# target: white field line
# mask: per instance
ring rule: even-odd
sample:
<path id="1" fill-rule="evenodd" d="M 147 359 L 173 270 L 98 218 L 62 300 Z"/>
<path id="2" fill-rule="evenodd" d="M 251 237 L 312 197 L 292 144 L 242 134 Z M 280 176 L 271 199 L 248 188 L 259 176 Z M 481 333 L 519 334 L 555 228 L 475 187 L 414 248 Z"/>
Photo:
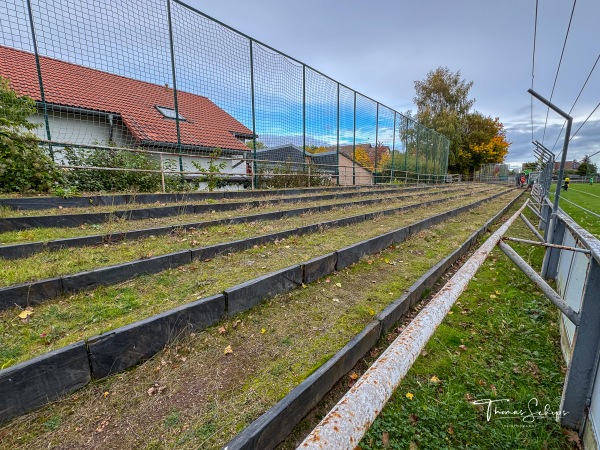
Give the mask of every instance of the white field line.
<path id="1" fill-rule="evenodd" d="M 577 189 L 569 188 L 572 190 L 579 193 L 583 193 L 589 195 L 599 198 L 600 198 L 600 196 L 598 195 L 583 191 Z"/>
<path id="2" fill-rule="evenodd" d="M 561 196 L 561 200 L 564 201 L 565 201 L 583 210 L 599 218 L 600 218 L 600 214 L 596 213 L 585 208 L 565 198 Z"/>

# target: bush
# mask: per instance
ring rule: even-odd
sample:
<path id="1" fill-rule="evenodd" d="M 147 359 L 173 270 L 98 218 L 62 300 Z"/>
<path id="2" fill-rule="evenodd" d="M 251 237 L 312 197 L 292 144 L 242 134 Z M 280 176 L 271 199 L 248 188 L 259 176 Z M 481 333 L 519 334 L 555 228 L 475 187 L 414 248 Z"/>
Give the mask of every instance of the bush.
<path id="1" fill-rule="evenodd" d="M 37 111 L 34 100 L 28 97 L 20 96 L 11 88 L 8 81 L 0 76 L 0 192 L 6 193 L 17 192 L 21 193 L 30 192 L 47 192 L 63 182 L 61 173 L 44 149 L 38 145 L 39 140 L 35 134 L 30 131 L 37 126 L 27 121 L 28 117 Z"/>
<path id="2" fill-rule="evenodd" d="M 290 163 L 280 164 L 271 169 L 269 167 L 270 163 L 260 163 L 257 170 L 258 176 L 258 188 L 267 188 L 280 189 L 284 188 L 324 186 L 331 184 L 331 176 L 314 166 L 310 165 L 310 179 L 309 181 L 308 170 L 296 170 Z"/>
<path id="3" fill-rule="evenodd" d="M 128 191 L 145 192 L 153 192 L 161 190 L 161 177 L 160 173 L 130 171 L 120 171 L 89 169 L 73 169 L 68 172 L 67 177 L 68 184 L 73 188 L 83 192 L 124 192 Z M 92 149 L 81 149 L 65 148 L 64 155 L 69 165 L 145 170 L 153 170 L 160 171 L 160 161 L 146 154 L 117 149 L 96 148 Z M 175 176 L 168 176 L 169 185 L 173 184 Z"/>

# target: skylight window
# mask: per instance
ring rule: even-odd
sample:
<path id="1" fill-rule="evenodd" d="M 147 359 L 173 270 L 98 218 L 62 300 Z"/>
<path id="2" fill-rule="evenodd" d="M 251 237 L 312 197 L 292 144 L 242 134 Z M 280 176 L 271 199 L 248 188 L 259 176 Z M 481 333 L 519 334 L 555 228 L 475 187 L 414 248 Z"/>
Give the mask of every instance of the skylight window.
<path id="1" fill-rule="evenodd" d="M 156 108 L 165 118 L 174 119 L 178 118 L 180 120 L 185 121 L 186 119 L 180 114 L 176 114 L 176 113 L 175 109 L 161 106 L 156 106 Z"/>

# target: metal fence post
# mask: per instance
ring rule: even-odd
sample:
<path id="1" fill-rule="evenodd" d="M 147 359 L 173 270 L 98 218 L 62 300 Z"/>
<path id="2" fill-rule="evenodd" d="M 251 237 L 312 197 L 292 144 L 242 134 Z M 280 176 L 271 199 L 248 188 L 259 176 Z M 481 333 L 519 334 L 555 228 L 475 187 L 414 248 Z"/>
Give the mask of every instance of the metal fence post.
<path id="1" fill-rule="evenodd" d="M 393 137 L 392 148 L 391 166 L 390 177 L 390 182 L 394 181 L 393 180 L 394 172 L 394 163 L 395 151 L 396 131 L 396 126 L 397 115 L 395 110 L 394 113 Z"/>
<path id="2" fill-rule="evenodd" d="M 580 310 L 581 322 L 577 328 L 573 339 L 571 360 L 566 375 L 560 410 L 568 413 L 561 420 L 561 425 L 582 431 L 587 415 L 588 408 L 591 402 L 591 394 L 596 373 L 600 340 L 600 309 L 597 304 L 598 296 L 600 289 L 600 265 L 592 255 L 590 262 L 585 290 Z"/>
<path id="3" fill-rule="evenodd" d="M 175 62 L 174 47 L 172 23 L 171 8 L 171 0 L 167 0 L 167 11 L 168 23 L 169 37 L 171 61 L 174 102 L 175 117 L 177 140 L 177 151 L 179 154 L 179 165 L 182 184 L 184 180 L 183 169 L 183 162 L 181 154 L 182 149 L 181 144 L 180 126 L 179 111 L 177 90 L 176 77 L 176 71 Z"/>
<path id="4" fill-rule="evenodd" d="M 340 186 L 340 177 L 339 162 L 340 140 L 340 126 L 341 122 L 340 117 L 340 84 L 338 81 L 337 86 L 337 130 L 336 149 L 335 168 L 336 180 L 337 180 L 336 184 Z"/>
<path id="5" fill-rule="evenodd" d="M 252 130 L 253 138 L 252 136 L 253 148 L 252 175 L 252 189 L 258 188 L 258 177 L 257 173 L 256 152 L 257 141 L 256 140 L 256 122 L 255 99 L 255 91 L 254 68 L 253 45 L 253 40 L 249 38 L 250 74 L 251 104 L 252 122 Z"/>
<path id="6" fill-rule="evenodd" d="M 41 100 L 43 109 L 46 134 L 48 141 L 51 141 L 51 134 L 46 101 L 40 61 L 39 56 L 38 48 L 32 9 L 31 0 L 27 0 L 28 13 L 31 30 L 32 41 L 34 52 L 39 87 Z M 54 161 L 54 154 L 52 145 L 50 142 L 49 147 L 50 158 Z"/>
<path id="7" fill-rule="evenodd" d="M 356 147 L 356 108 L 357 102 L 356 95 L 356 91 L 352 91 L 354 92 L 354 96 L 353 119 L 353 138 L 352 161 L 352 180 L 353 180 L 352 184 L 355 185 L 356 183 L 356 175 L 355 171 L 356 167 L 355 157 Z"/>
<path id="8" fill-rule="evenodd" d="M 303 133 L 302 131 L 303 139 L 303 168 L 306 170 L 306 124 L 306 65 L 302 63 L 302 123 Z M 307 184 L 310 188 L 310 173 L 307 179 Z"/>
<path id="9" fill-rule="evenodd" d="M 375 141 L 374 162 L 374 184 L 377 184 L 377 165 L 378 157 L 377 159 L 378 147 L 378 140 L 379 118 L 379 104 L 377 101 L 376 106 L 376 124 Z"/>
<path id="10" fill-rule="evenodd" d="M 548 255 L 548 266 L 546 272 L 546 278 L 555 279 L 557 275 L 558 269 L 558 265 L 561 253 L 561 249 L 554 247 L 555 248 L 549 247 L 546 251 Z M 558 219 L 555 224 L 555 229 L 553 235 L 553 241 L 549 244 L 562 245 L 564 238 L 566 227 L 564 221 Z"/>

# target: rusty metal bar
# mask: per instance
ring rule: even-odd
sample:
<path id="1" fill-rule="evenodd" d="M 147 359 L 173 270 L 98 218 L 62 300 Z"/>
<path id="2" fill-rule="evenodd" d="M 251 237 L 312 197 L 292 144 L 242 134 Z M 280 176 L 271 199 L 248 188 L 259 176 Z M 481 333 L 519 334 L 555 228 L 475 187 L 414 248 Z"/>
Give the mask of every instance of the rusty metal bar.
<path id="1" fill-rule="evenodd" d="M 561 250 L 566 250 L 570 251 L 583 253 L 587 254 L 591 254 L 590 250 L 582 248 L 572 247 L 555 244 L 551 244 L 543 242 L 533 241 L 524 239 L 509 237 L 503 237 L 502 240 L 505 241 L 511 241 L 540 246 L 560 249 Z"/>
<path id="2" fill-rule="evenodd" d="M 534 234 L 538 239 L 540 242 L 544 242 L 544 238 L 542 236 L 537 230 L 529 221 L 523 214 L 520 214 L 521 219 L 522 219 L 527 226 Z"/>
<path id="3" fill-rule="evenodd" d="M 541 215 L 537 210 L 530 205 L 528 205 L 528 209 L 537 216 L 540 220 L 545 222 L 544 218 Z"/>
<path id="4" fill-rule="evenodd" d="M 551 300 L 570 321 L 577 326 L 580 325 L 581 316 L 576 312 L 561 298 L 559 294 L 554 291 L 551 286 L 547 284 L 543 278 L 525 261 L 508 245 L 501 241 L 497 244 L 500 248 L 513 263 L 533 282 L 539 287 L 549 300 Z"/>
<path id="5" fill-rule="evenodd" d="M 353 450 L 399 384 L 454 303 L 467 286 L 473 276 L 502 237 L 528 204 L 529 200 L 491 236 L 455 274 L 450 280 L 433 298 L 346 394 L 299 446 L 301 450 L 318 449 Z"/>

